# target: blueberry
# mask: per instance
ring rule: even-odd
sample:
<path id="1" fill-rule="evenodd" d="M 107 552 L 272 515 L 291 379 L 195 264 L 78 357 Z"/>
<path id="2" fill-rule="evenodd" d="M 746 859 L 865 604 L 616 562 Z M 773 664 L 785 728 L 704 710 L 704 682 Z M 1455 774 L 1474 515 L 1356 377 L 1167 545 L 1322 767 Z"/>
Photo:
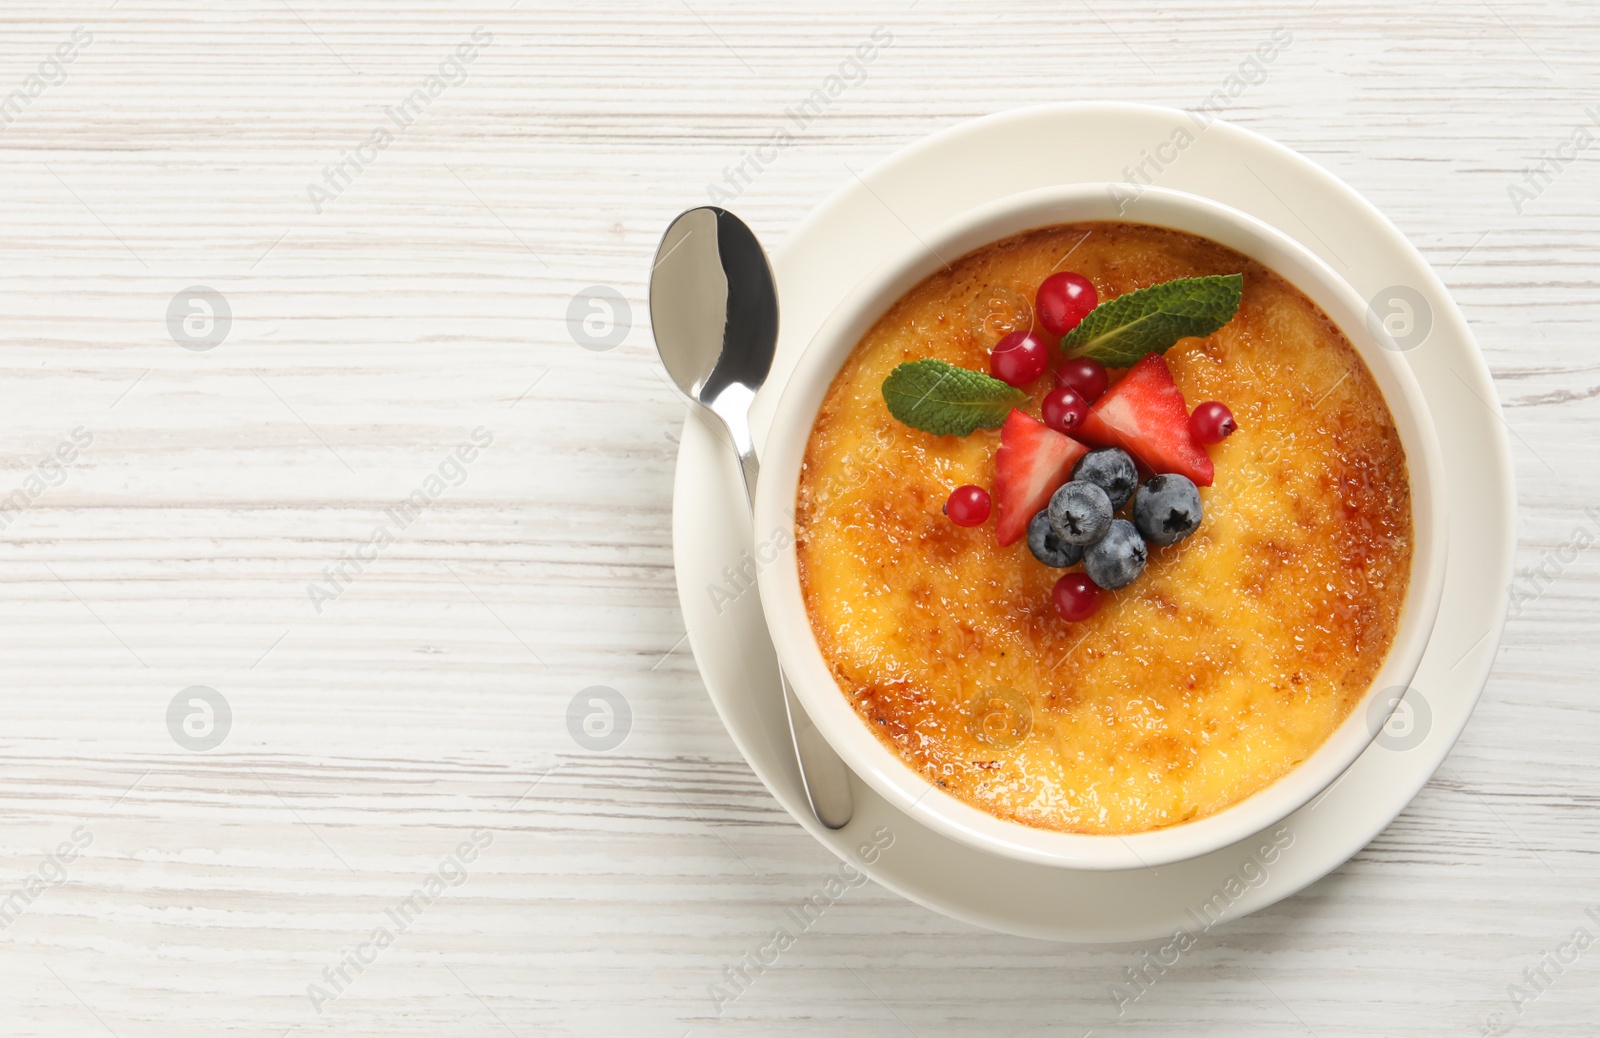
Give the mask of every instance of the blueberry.
<path id="1" fill-rule="evenodd" d="M 1066 543 L 1081 546 L 1094 543 L 1104 536 L 1112 521 L 1113 507 L 1105 491 L 1093 483 L 1075 480 L 1062 485 L 1052 496 L 1047 509 L 1049 525 L 1057 538 Z"/>
<path id="2" fill-rule="evenodd" d="M 1084 550 L 1084 572 L 1100 587 L 1109 590 L 1121 589 L 1134 581 L 1144 569 L 1147 558 L 1146 545 L 1133 524 L 1124 519 L 1116 519 L 1102 539 Z"/>
<path id="3" fill-rule="evenodd" d="M 1041 509 L 1028 524 L 1027 537 L 1029 549 L 1037 560 L 1047 566 L 1063 568 L 1076 564 L 1082 557 L 1082 546 L 1064 542 L 1054 534 L 1049 522 L 1048 509 Z"/>
<path id="4" fill-rule="evenodd" d="M 1072 472 L 1071 479 L 1093 483 L 1104 490 L 1114 509 L 1122 507 L 1133 493 L 1137 484 L 1137 475 L 1134 463 L 1129 454 L 1119 448 L 1101 448 L 1089 452 L 1078 461 Z"/>
<path id="5" fill-rule="evenodd" d="M 1150 543 L 1165 546 L 1175 544 L 1195 532 L 1202 520 L 1202 504 L 1196 485 L 1187 477 L 1176 474 L 1156 475 L 1139 488 L 1133 507 L 1133 520 L 1139 532 Z"/>

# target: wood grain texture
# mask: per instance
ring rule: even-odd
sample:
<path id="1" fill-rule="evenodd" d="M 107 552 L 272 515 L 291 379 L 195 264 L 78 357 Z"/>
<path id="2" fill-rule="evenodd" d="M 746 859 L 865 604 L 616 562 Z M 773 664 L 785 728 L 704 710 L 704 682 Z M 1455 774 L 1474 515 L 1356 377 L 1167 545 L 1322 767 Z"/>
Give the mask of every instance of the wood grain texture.
<path id="1" fill-rule="evenodd" d="M 0 11 L 0 103 L 82 25 L 94 38 L 0 133 L 0 401 L 7 426 L 0 498 L 79 426 L 94 437 L 66 472 L 1 531 L 0 896 L 48 881 L 0 935 L 2 1030 L 13 1035 L 803 1035 L 1479 1035 L 1495 1010 L 1520 1034 L 1593 1035 L 1600 1006 L 1600 950 L 1589 950 L 1516 1012 L 1506 991 L 1600 906 L 1600 712 L 1595 705 L 1600 553 L 1558 559 L 1513 621 L 1480 709 L 1438 777 L 1371 847 L 1302 895 L 1210 933 L 1121 1014 L 1106 990 L 1147 948 L 1070 948 L 978 932 L 869 886 L 851 891 L 719 1017 L 706 990 L 836 868 L 752 778 L 703 696 L 676 607 L 669 537 L 670 479 L 683 410 L 653 360 L 643 282 L 661 228 L 763 140 L 879 25 L 894 42 L 740 194 L 735 208 L 774 244 L 846 177 L 923 135 L 998 109 L 1072 98 L 1198 106 L 1277 26 L 1295 39 L 1226 116 L 1304 152 L 1377 203 L 1418 245 L 1459 299 L 1497 376 L 1516 455 L 1524 570 L 1597 524 L 1600 369 L 1592 342 L 1600 308 L 1600 148 L 1581 152 L 1519 213 L 1506 188 L 1569 137 L 1600 99 L 1593 4 L 1166 3 L 660 3 L 125 0 L 53 4 L 22 1 Z M 320 1014 L 306 993 L 476 830 L 492 843 Z M 307 592 L 481 426 L 494 440 L 319 613 Z M 318 213 L 306 188 L 378 127 L 479 25 L 493 40 Z M 610 752 L 585 751 L 567 731 L 568 702 L 594 684 L 618 689 L 633 710 L 628 740 Z M 168 334 L 168 302 L 193 284 L 220 290 L 234 315 L 222 346 L 192 353 Z M 567 328 L 568 303 L 590 285 L 613 286 L 632 306 L 626 341 L 607 351 L 581 349 Z M 168 734 L 168 702 L 196 684 L 221 692 L 234 720 L 220 747 L 191 753 Z M 47 856 L 79 830 L 93 839 L 57 884 Z"/>

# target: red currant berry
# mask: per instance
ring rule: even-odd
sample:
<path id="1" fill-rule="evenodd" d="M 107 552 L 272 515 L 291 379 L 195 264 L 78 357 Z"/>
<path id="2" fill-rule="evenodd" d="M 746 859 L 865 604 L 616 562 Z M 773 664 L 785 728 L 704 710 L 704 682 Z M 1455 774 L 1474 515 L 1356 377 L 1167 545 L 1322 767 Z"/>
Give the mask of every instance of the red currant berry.
<path id="1" fill-rule="evenodd" d="M 1041 376 L 1048 365 L 1050 350 L 1045 340 L 1029 330 L 1017 330 L 1008 334 L 998 342 L 991 354 L 991 375 L 1015 387 L 1022 387 L 1031 383 Z"/>
<path id="2" fill-rule="evenodd" d="M 1065 335 L 1078 325 L 1082 320 L 1098 303 L 1097 293 L 1092 283 L 1082 275 L 1071 272 L 1059 272 L 1050 275 L 1039 286 L 1036 297 L 1036 311 L 1039 321 L 1047 331 L 1058 336 Z"/>
<path id="3" fill-rule="evenodd" d="M 1046 395 L 1042 404 L 1042 417 L 1045 424 L 1051 428 L 1063 433 L 1072 434 L 1089 414 L 1089 405 L 1076 390 L 1069 388 L 1057 388 Z"/>
<path id="4" fill-rule="evenodd" d="M 1098 361 L 1087 357 L 1069 358 L 1056 371 L 1055 377 L 1058 387 L 1074 389 L 1086 403 L 1092 405 L 1107 390 L 1109 379 L 1105 366 Z"/>
<path id="5" fill-rule="evenodd" d="M 958 487 L 950 495 L 944 507 L 944 511 L 951 521 L 960 526 L 969 527 L 980 525 L 988 519 L 991 511 L 991 501 L 989 493 L 981 487 L 969 484 Z"/>
<path id="6" fill-rule="evenodd" d="M 1053 599 L 1059 613 L 1066 622 L 1080 622 L 1092 616 L 1100 607 L 1101 589 L 1084 573 L 1067 573 L 1054 584 Z"/>
<path id="7" fill-rule="evenodd" d="M 1191 414 L 1189 424 L 1192 437 L 1199 444 L 1216 444 L 1221 442 L 1238 429 L 1238 425 L 1231 412 L 1225 405 L 1219 402 L 1212 401 L 1199 404 Z"/>

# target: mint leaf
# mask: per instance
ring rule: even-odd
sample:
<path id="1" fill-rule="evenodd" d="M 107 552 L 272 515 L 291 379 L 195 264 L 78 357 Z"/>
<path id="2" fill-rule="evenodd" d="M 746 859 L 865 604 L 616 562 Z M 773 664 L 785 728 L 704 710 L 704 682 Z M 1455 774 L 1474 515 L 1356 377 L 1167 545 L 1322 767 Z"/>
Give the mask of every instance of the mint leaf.
<path id="1" fill-rule="evenodd" d="M 1242 274 L 1177 279 L 1130 292 L 1097 305 L 1062 341 L 1062 349 L 1070 356 L 1087 356 L 1109 367 L 1128 367 L 1149 353 L 1163 353 L 1182 338 L 1208 336 L 1227 324 L 1237 312 L 1242 292 Z"/>
<path id="2" fill-rule="evenodd" d="M 952 365 L 938 359 L 923 359 L 899 364 L 883 382 L 882 392 L 890 414 L 904 424 L 937 435 L 967 435 L 978 428 L 993 428 L 1002 424 L 1011 410 L 1026 399 L 1026 394 L 986 374 Z"/>

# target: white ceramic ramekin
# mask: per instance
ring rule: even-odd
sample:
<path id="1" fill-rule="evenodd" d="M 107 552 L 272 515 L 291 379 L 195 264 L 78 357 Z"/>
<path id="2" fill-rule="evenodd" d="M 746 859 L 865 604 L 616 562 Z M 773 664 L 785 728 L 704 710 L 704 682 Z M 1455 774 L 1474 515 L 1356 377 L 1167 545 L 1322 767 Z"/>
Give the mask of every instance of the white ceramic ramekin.
<path id="1" fill-rule="evenodd" d="M 1275 783 L 1216 815 L 1172 827 L 1125 836 L 1073 835 L 1002 820 L 944 793 L 904 763 L 867 728 L 832 678 L 815 638 L 804 606 L 793 538 L 758 576 L 761 599 L 778 657 L 808 715 L 852 770 L 897 807 L 951 837 L 1004 857 L 1070 868 L 1108 870 L 1153 867 L 1202 855 L 1271 828 L 1328 787 L 1369 745 L 1392 706 L 1392 693 L 1373 709 L 1381 693 L 1408 685 L 1426 648 L 1441 600 L 1447 551 L 1442 458 L 1426 403 L 1405 358 L 1353 289 L 1319 258 L 1280 231 L 1235 209 L 1192 195 L 1151 187 L 1132 200 L 1105 184 L 1082 184 L 1025 192 L 973 209 L 902 249 L 847 296 L 819 329 L 784 389 L 765 446 L 755 510 L 755 529 L 789 528 L 807 438 L 830 382 L 863 334 L 894 301 L 949 259 L 1024 230 L 1055 224 L 1092 220 L 1127 220 L 1201 235 L 1253 258 L 1291 282 L 1322 308 L 1357 348 L 1389 404 L 1406 453 L 1411 487 L 1415 544 L 1409 590 L 1393 645 L 1365 698 L 1314 755 Z"/>

